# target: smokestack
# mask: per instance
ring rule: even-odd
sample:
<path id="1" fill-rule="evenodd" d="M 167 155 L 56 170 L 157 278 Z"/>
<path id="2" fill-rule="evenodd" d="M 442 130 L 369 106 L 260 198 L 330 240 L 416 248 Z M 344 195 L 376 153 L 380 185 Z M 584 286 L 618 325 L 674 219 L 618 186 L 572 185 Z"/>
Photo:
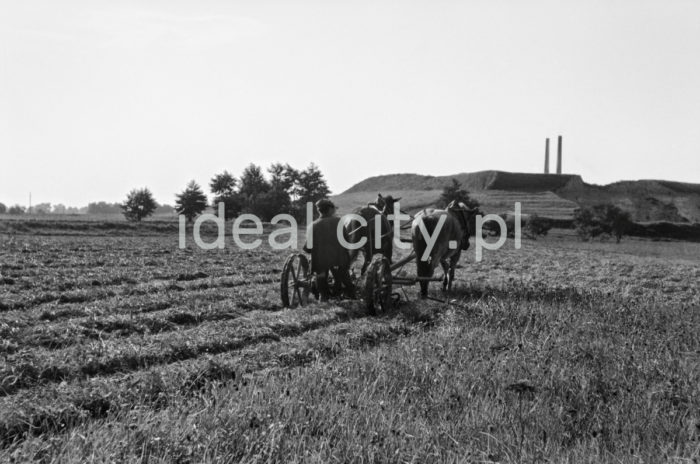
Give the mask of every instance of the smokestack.
<path id="1" fill-rule="evenodd" d="M 545 155 L 545 159 L 544 172 L 545 174 L 549 174 L 549 138 L 546 138 Z"/>
<path id="2" fill-rule="evenodd" d="M 557 174 L 562 174 L 562 137 L 560 134 L 558 137 L 557 162 Z"/>

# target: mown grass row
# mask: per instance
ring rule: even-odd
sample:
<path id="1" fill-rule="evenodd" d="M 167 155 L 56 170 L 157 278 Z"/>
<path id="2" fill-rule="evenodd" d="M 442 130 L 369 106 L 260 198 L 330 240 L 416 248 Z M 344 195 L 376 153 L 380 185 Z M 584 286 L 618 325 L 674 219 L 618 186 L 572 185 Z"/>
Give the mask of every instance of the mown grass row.
<path id="1" fill-rule="evenodd" d="M 5 446 L 22 439 L 28 434 L 63 433 L 85 421 L 122 414 L 138 407 L 157 409 L 167 407 L 206 390 L 212 382 L 236 381 L 239 387 L 248 385 L 248 374 L 269 368 L 302 366 L 320 359 L 330 359 L 348 350 L 357 350 L 389 342 L 420 328 L 405 318 L 383 320 L 368 319 L 337 323 L 332 330 L 321 328 L 307 330 L 304 326 L 297 328 L 300 332 L 282 337 L 270 337 L 259 340 L 259 344 L 238 350 L 234 353 L 208 354 L 200 358 L 177 362 L 166 367 L 158 366 L 121 376 L 103 377 L 22 391 L 13 396 L 0 399 L 0 445 Z M 346 310 L 334 309 L 336 313 L 346 314 Z"/>
<path id="2" fill-rule="evenodd" d="M 48 305 L 44 307 L 36 307 L 29 310 L 0 313 L 0 322 L 16 329 L 22 329 L 35 326 L 44 326 L 48 323 L 55 323 L 68 322 L 73 319 L 106 317 L 123 314 L 131 316 L 156 312 L 166 310 L 172 307 L 183 306 L 192 307 L 202 305 L 215 304 L 227 300 L 232 301 L 237 295 L 246 298 L 245 288 L 241 287 L 232 292 L 225 289 L 212 292 L 208 289 L 177 292 L 170 294 L 163 292 L 144 295 L 121 295 L 96 302 L 88 305 L 82 304 Z"/>
<path id="3" fill-rule="evenodd" d="M 29 460 L 79 462 L 89 459 L 125 462 L 406 462 L 691 462 L 700 456 L 700 335 L 696 329 L 700 321 L 700 308 L 640 303 L 632 307 L 601 297 L 583 301 L 542 301 L 513 298 L 486 298 L 458 303 L 437 320 L 430 331 L 415 333 L 392 344 L 381 344 L 362 354 L 342 350 L 329 363 L 322 357 L 300 368 L 264 370 L 244 387 L 236 382 L 221 383 L 195 396 L 176 393 L 163 408 L 138 408 L 90 425 L 81 425 L 58 441 L 47 435 L 25 441 L 4 453 Z"/>
<path id="4" fill-rule="evenodd" d="M 51 324 L 26 326 L 21 329 L 0 329 L 1 340 L 0 345 L 0 354 L 13 354 L 21 350 L 27 351 L 32 348 L 59 349 L 93 340 L 105 340 L 136 335 L 147 335 L 173 331 L 185 326 L 191 326 L 203 323 L 236 319 L 250 309 L 237 308 L 228 301 L 219 301 L 215 308 L 211 304 L 202 310 L 196 307 L 180 305 L 134 317 L 134 313 L 100 317 L 90 316 Z"/>
<path id="5" fill-rule="evenodd" d="M 0 320 L 0 356 L 31 356 L 32 351 L 38 348 L 59 349 L 96 340 L 125 337 L 138 334 L 145 335 L 166 332 L 201 323 L 230 320 L 247 311 L 256 310 L 274 311 L 281 308 L 280 302 L 269 293 L 268 297 L 256 298 L 255 294 L 261 294 L 259 284 L 246 287 L 237 287 L 234 292 L 229 290 L 180 292 L 173 295 L 159 294 L 121 298 L 117 297 L 88 306 L 80 305 L 68 305 L 40 311 L 7 313 Z"/>
<path id="6" fill-rule="evenodd" d="M 31 292 L 37 288 L 41 288 L 43 293 L 52 294 L 60 294 L 73 291 L 87 291 L 94 290 L 98 287 L 105 289 L 113 289 L 113 287 L 132 286 L 155 281 L 170 281 L 174 283 L 209 278 L 236 277 L 254 277 L 258 274 L 280 273 L 280 267 L 252 269 L 244 276 L 238 270 L 222 268 L 220 264 L 209 264 L 205 262 L 197 262 L 197 270 L 193 272 L 191 260 L 180 264 L 165 260 L 154 264 L 155 269 L 141 268 L 136 272 L 132 269 L 115 272 L 109 263 L 105 264 L 103 268 L 97 271 L 87 272 L 81 268 L 60 266 L 60 271 L 45 269 L 21 273 L 16 272 L 6 273 L 0 277 L 0 285 L 9 295 L 20 296 L 24 293 Z M 231 259 L 227 264 L 235 266 L 235 259 Z M 59 295 L 52 299 L 59 299 Z"/>
<path id="7" fill-rule="evenodd" d="M 121 299 L 122 308 L 100 307 L 99 311 L 91 310 L 89 315 L 85 309 L 75 311 L 70 308 L 61 310 L 43 312 L 38 316 L 42 323 L 37 324 L 36 320 L 26 317 L 21 321 L 13 321 L 12 330 L 7 327 L 0 329 L 3 341 L 0 345 L 0 353 L 13 354 L 21 349 L 27 352 L 29 348 L 59 349 L 91 340 L 105 340 L 137 334 L 155 334 L 176 330 L 180 327 L 209 322 L 234 319 L 244 312 L 256 309 L 276 310 L 281 308 L 275 299 L 252 299 L 240 302 L 240 295 L 236 295 L 237 303 L 231 303 L 231 299 L 221 294 L 198 293 L 196 298 L 188 294 L 189 303 L 185 304 L 174 302 L 171 307 L 166 301 L 143 303 L 138 296 L 128 305 Z M 459 287 L 455 294 L 473 300 L 488 298 L 502 298 L 508 295 L 527 300 L 534 299 L 553 302 L 562 301 L 582 301 L 596 297 L 600 292 L 585 291 L 569 288 L 545 288 L 535 285 L 514 289 L 470 285 Z M 246 288 L 246 293 L 259 294 L 258 288 Z"/>
<path id="8" fill-rule="evenodd" d="M 128 296 L 151 295 L 155 293 L 167 293 L 214 289 L 221 289 L 243 287 L 258 284 L 262 285 L 279 282 L 279 277 L 266 273 L 234 278 L 222 277 L 183 281 L 163 282 L 147 282 L 134 285 L 125 285 L 115 288 L 102 288 L 97 286 L 92 288 L 59 293 L 47 291 L 22 295 L 19 299 L 0 301 L 0 311 L 25 311 L 50 303 L 60 304 L 81 303 L 90 303 L 118 296 Z"/>
<path id="9" fill-rule="evenodd" d="M 234 248 L 205 253 L 197 250 L 177 248 L 176 237 L 171 243 L 166 236 L 145 240 L 136 240 L 128 238 L 88 240 L 89 246 L 75 246 L 74 239 L 63 240 L 59 237 L 40 239 L 26 236 L 21 245 L 0 250 L 0 290 L 14 295 L 39 288 L 44 292 L 63 293 L 67 291 L 136 283 L 152 280 L 187 280 L 202 273 L 212 276 L 240 276 L 240 269 L 246 268 L 246 274 L 257 271 L 270 272 L 272 266 L 280 267 L 284 258 L 271 250 L 264 248 L 253 254 L 242 253 Z"/>
<path id="10" fill-rule="evenodd" d="M 204 354 L 215 354 L 239 349 L 254 344 L 300 333 L 336 323 L 354 315 L 341 311 L 320 311 L 308 318 L 300 320 L 294 312 L 275 313 L 255 311 L 242 318 L 207 323 L 188 329 L 141 337 L 137 335 L 120 339 L 102 340 L 86 345 L 72 346 L 57 350 L 36 350 L 9 355 L 0 369 L 0 396 L 10 395 L 19 390 L 37 385 L 67 381 L 94 376 L 134 371 L 158 364 L 165 364 L 197 357 Z"/>

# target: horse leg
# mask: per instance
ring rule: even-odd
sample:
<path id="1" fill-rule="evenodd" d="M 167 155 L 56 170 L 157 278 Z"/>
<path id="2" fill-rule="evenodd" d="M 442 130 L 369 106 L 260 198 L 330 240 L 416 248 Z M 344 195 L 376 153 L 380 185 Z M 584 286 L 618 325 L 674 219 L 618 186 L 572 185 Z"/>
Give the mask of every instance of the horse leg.
<path id="1" fill-rule="evenodd" d="M 456 270 L 457 264 L 461 253 L 457 253 L 450 261 L 449 272 L 448 292 L 452 292 L 452 284 L 454 280 L 455 268 Z"/>
<path id="2" fill-rule="evenodd" d="M 329 297 L 328 273 L 330 270 L 318 273 L 316 278 L 317 280 L 317 285 L 319 292 L 319 299 L 322 303 L 328 301 Z"/>
<path id="3" fill-rule="evenodd" d="M 365 245 L 364 250 L 363 248 L 364 256 L 364 260 L 361 272 L 362 275 L 364 275 L 366 271 L 370 264 L 370 262 L 372 258 L 372 250 L 371 245 Z"/>
<path id="4" fill-rule="evenodd" d="M 356 260 L 359 253 L 359 250 L 354 250 L 350 249 L 348 253 L 349 257 L 349 261 L 347 261 L 351 264 Z"/>
<path id="5" fill-rule="evenodd" d="M 441 265 L 443 269 L 443 291 L 445 291 L 448 287 L 448 285 L 451 286 L 451 282 L 449 278 L 449 274 L 450 268 L 446 260 L 442 260 Z"/>
<path id="6" fill-rule="evenodd" d="M 420 281 L 421 297 L 421 299 L 426 299 L 428 295 L 428 286 L 429 282 L 427 281 Z"/>
<path id="7" fill-rule="evenodd" d="M 390 264 L 393 262 L 393 246 L 392 242 L 393 238 L 389 236 L 389 238 L 386 242 L 383 247 L 383 254 L 388 260 Z"/>

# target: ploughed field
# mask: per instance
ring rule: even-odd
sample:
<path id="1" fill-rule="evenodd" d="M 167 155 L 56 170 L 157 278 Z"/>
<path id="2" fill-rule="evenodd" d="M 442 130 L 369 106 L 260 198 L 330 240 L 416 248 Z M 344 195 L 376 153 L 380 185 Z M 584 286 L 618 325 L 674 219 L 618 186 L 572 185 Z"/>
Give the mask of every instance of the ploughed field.
<path id="1" fill-rule="evenodd" d="M 700 245 L 674 242 L 581 243 L 560 235 L 524 243 L 517 251 L 510 239 L 500 251 L 484 251 L 485 260 L 475 263 L 473 247 L 463 258 L 450 304 L 419 300 L 416 288 L 405 288 L 403 304 L 379 318 L 367 316 L 360 300 L 282 309 L 279 294 L 279 275 L 289 250 L 239 250 L 228 235 L 224 251 L 179 250 L 176 232 L 145 233 L 138 237 L 62 235 L 0 234 L 0 462 L 88 462 L 546 462 L 691 462 L 700 456 Z M 431 294 L 441 297 L 440 289 L 433 284 Z"/>

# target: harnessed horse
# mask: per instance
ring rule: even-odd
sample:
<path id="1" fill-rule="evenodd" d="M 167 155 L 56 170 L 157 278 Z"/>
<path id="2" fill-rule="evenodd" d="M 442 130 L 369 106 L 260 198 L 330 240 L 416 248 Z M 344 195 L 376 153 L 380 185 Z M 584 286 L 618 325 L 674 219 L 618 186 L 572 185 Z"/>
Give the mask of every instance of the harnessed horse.
<path id="1" fill-rule="evenodd" d="M 395 199 L 390 196 L 384 197 L 379 193 L 376 203 L 371 203 L 366 206 L 356 208 L 353 213 L 363 218 L 367 225 L 353 217 L 346 222 L 345 228 L 349 243 L 356 244 L 364 237 L 367 241 L 362 248 L 350 250 L 350 262 L 355 261 L 361 250 L 364 254 L 364 261 L 361 271 L 363 275 L 368 267 L 372 256 L 376 253 L 381 253 L 392 263 L 393 247 L 393 226 L 387 218 L 388 214 L 393 213 L 394 205 L 400 198 Z"/>
<path id="2" fill-rule="evenodd" d="M 416 264 L 418 277 L 432 277 L 438 263 L 442 265 L 444 273 L 443 290 L 451 291 L 455 268 L 460 257 L 461 251 L 469 249 L 469 215 L 475 212 L 463 203 L 452 201 L 445 210 L 437 209 L 426 209 L 416 214 L 411 227 L 413 246 L 416 257 Z M 420 280 L 421 298 L 426 298 L 429 282 L 425 280 Z M 428 237 L 433 237 L 434 243 L 432 247 L 425 256 L 428 245 Z M 440 223 L 442 224 L 435 238 L 433 236 Z"/>

